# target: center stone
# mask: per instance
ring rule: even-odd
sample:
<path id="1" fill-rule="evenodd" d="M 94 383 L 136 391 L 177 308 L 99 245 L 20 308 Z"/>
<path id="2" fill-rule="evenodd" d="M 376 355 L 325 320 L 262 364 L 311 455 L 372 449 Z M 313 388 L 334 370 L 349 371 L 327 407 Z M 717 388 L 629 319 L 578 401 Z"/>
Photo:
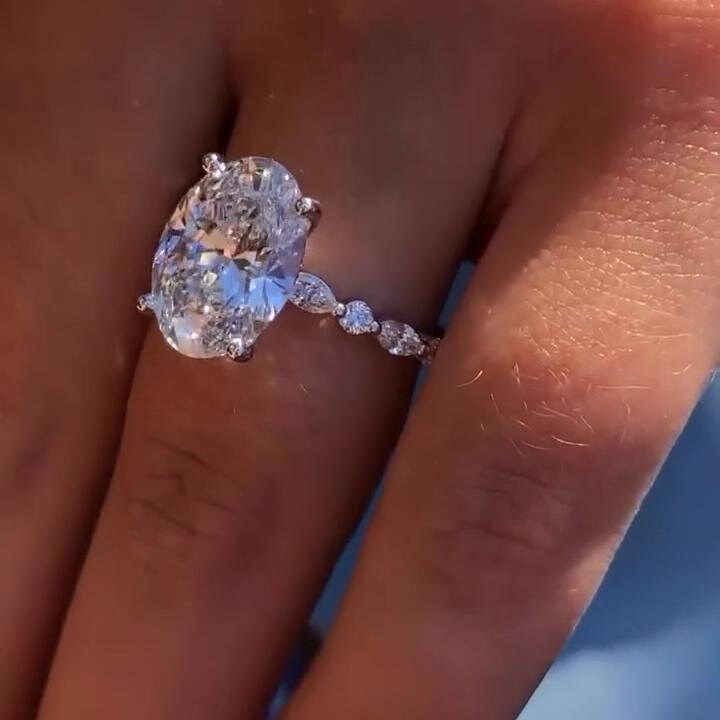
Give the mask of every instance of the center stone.
<path id="1" fill-rule="evenodd" d="M 230 346 L 239 354 L 250 348 L 263 330 L 275 318 L 289 298 L 300 269 L 310 224 L 308 219 L 299 214 L 296 206 L 301 194 L 297 183 L 288 170 L 274 160 L 258 157 L 251 157 L 228 163 L 219 177 L 209 174 L 189 190 L 174 211 L 163 232 L 153 263 L 151 306 L 157 317 L 160 329 L 168 343 L 182 354 L 197 358 L 225 356 Z"/>

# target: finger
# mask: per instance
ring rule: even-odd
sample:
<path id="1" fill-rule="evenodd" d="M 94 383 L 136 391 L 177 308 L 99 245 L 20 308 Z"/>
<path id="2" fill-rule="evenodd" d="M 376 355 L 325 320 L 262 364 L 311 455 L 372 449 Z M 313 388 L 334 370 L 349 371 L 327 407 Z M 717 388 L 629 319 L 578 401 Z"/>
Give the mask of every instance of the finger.
<path id="1" fill-rule="evenodd" d="M 46 720 L 68 717 L 250 718 L 259 716 L 288 651 L 337 552 L 381 470 L 405 409 L 415 367 L 381 353 L 373 341 L 344 336 L 335 323 L 320 323 L 289 308 L 261 337 L 254 361 L 244 366 L 186 359 L 170 351 L 153 328 L 149 334 L 137 373 L 115 477 L 67 624 L 41 715 Z M 323 28 L 303 12 L 280 20 L 294 30 L 274 47 L 272 65 L 260 43 L 279 34 L 264 12 L 242 24 L 247 34 L 232 45 L 248 49 L 243 106 L 227 156 L 255 153 L 275 157 L 296 172 L 304 191 L 322 200 L 326 214 L 311 242 L 304 266 L 330 279 L 341 298 L 364 297 L 382 312 L 422 324 L 433 318 L 474 216 L 478 187 L 486 180 L 505 120 L 501 103 L 489 115 L 483 106 L 484 131 L 474 156 L 462 151 L 462 140 L 477 124 L 483 98 L 497 90 L 491 71 L 471 93 L 456 85 L 452 99 L 468 108 L 465 116 L 443 111 L 428 119 L 423 111 L 425 92 L 441 92 L 455 69 L 435 66 L 430 19 L 415 37 L 416 60 L 437 72 L 432 84 L 406 60 L 405 17 L 373 18 L 383 31 L 380 42 L 365 34 L 371 19 L 326 21 L 333 8 L 329 4 Z M 434 135 L 439 126 L 447 127 L 439 142 Z M 386 114 L 380 123 L 374 114 L 381 106 Z M 394 68 L 379 78 L 378 68 Z M 433 149 L 432 163 L 422 148 Z M 395 98 L 402 86 L 405 100 Z"/>
<path id="2" fill-rule="evenodd" d="M 2 322 L 0 413 L 0 648 L 0 717 L 10 720 L 31 715 L 69 591 L 110 470 L 141 330 L 128 301 L 144 279 L 150 229 L 188 176 L 188 162 L 217 131 L 217 112 L 200 107 L 187 107 L 184 83 L 166 81 L 171 70 L 191 82 L 209 74 L 215 51 L 204 42 L 206 28 L 174 4 L 168 20 L 165 2 L 146 7 L 97 3 L 81 12 L 68 13 L 64 3 L 5 3 L 0 33 L 0 82 L 3 97 L 0 124 L 2 246 L 3 281 L 0 291 Z M 185 59 L 180 51 L 191 33 L 198 48 L 197 58 Z M 218 82 L 208 82 L 207 101 L 221 107 Z"/>
<path id="3" fill-rule="evenodd" d="M 598 134 L 579 118 L 599 116 L 609 99 L 600 95 L 570 119 L 578 134 L 565 135 L 549 161 L 540 162 L 517 194 L 476 274 L 398 446 L 349 596 L 324 651 L 287 714 L 288 720 L 359 719 L 391 717 L 500 720 L 515 717 L 586 606 L 654 474 L 677 435 L 718 358 L 720 336 L 717 330 L 720 214 L 716 206 L 719 188 L 717 99 L 708 100 L 708 88 L 717 87 L 716 56 L 704 53 L 716 31 L 676 15 L 656 26 L 657 15 L 645 15 L 654 49 L 647 63 L 636 67 L 645 84 L 621 135 Z M 628 81 L 611 75 L 578 78 L 594 91 Z M 654 65 L 657 52 L 663 54 L 663 73 L 644 76 Z M 637 47 L 642 37 L 622 37 L 626 47 Z M 562 62 L 575 72 L 581 63 L 565 56 Z M 570 163 L 585 160 L 584 178 Z"/>

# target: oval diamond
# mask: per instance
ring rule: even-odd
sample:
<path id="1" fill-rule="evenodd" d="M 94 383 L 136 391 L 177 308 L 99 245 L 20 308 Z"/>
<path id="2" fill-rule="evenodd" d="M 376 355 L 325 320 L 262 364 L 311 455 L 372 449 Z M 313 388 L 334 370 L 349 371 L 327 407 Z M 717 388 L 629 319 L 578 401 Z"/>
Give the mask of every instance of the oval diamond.
<path id="1" fill-rule="evenodd" d="M 251 347 L 259 335 L 278 314 L 292 293 L 302 262 L 310 221 L 298 213 L 296 206 L 301 194 L 297 183 L 288 170 L 274 160 L 258 157 L 250 157 L 225 164 L 222 172 L 208 175 L 191 188 L 176 208 L 166 226 L 153 262 L 152 307 L 165 340 L 182 354 L 198 358 L 221 357 L 231 345 L 241 353 Z"/>

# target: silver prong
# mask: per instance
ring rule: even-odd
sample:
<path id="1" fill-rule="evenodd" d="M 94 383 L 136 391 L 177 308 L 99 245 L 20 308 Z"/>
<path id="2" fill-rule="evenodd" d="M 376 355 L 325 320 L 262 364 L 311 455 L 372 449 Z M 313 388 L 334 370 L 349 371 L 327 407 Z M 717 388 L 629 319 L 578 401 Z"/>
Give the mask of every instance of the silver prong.
<path id="1" fill-rule="evenodd" d="M 142 313 L 148 313 L 152 311 L 152 295 L 148 293 L 139 296 L 136 303 L 137 310 Z"/>
<path id="2" fill-rule="evenodd" d="M 208 174 L 216 177 L 223 173 L 227 167 L 223 156 L 217 153 L 208 153 L 203 157 L 202 164 L 204 171 Z"/>
<path id="3" fill-rule="evenodd" d="M 235 362 L 243 363 L 251 360 L 254 354 L 254 346 L 250 346 L 243 349 L 238 344 L 230 343 L 225 351 L 228 358 Z"/>
<path id="4" fill-rule="evenodd" d="M 439 337 L 433 337 L 422 334 L 420 335 L 425 344 L 422 351 L 417 358 L 424 364 L 429 366 L 433 361 L 440 344 L 441 340 Z"/>
<path id="5" fill-rule="evenodd" d="M 303 196 L 296 202 L 296 208 L 299 214 L 309 220 L 311 224 L 311 231 L 315 229 L 320 220 L 322 213 L 320 202 L 310 197 Z"/>

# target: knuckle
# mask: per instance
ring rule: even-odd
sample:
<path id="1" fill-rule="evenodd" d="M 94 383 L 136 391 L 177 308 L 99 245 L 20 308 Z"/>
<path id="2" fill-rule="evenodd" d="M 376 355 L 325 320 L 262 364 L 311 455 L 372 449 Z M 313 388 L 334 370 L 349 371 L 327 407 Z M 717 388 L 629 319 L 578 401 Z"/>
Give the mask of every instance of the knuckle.
<path id="1" fill-rule="evenodd" d="M 129 454 L 140 459 L 135 471 L 130 461 L 124 473 L 127 477 L 127 507 L 135 547 L 145 556 L 171 557 L 178 561 L 207 562 L 216 558 L 221 566 L 231 565 L 249 571 L 263 561 L 275 525 L 276 495 L 266 478 L 255 477 L 245 481 L 228 471 L 232 454 L 229 449 L 203 444 L 203 452 L 196 452 L 176 439 L 171 441 L 158 436 L 145 436 Z"/>
<path id="2" fill-rule="evenodd" d="M 35 374 L 31 361 L 27 356 L 27 343 L 18 343 L 23 348 L 9 348 L 2 358 L 5 376 L 0 384 L 0 432 L 2 436 L 0 443 L 0 512 L 15 512 L 37 501 L 38 497 L 45 493 L 56 476 L 58 464 L 66 463 L 67 448 L 75 438 L 74 427 L 67 409 L 68 404 L 63 396 L 58 396 L 51 387 L 45 387 L 43 392 L 28 392 L 28 387 L 33 386 Z"/>
<path id="3" fill-rule="evenodd" d="M 444 589 L 464 604 L 470 599 L 472 606 L 477 606 L 477 590 L 490 582 L 510 583 L 517 577 L 524 578 L 542 572 L 562 548 L 569 530 L 574 507 L 573 496 L 559 484 L 539 471 L 526 467 L 522 469 L 497 464 L 480 468 L 443 484 L 435 499 L 430 538 L 431 552 L 427 555 L 434 568 L 434 574 L 440 574 Z M 475 572 L 482 566 L 482 578 Z"/>
<path id="4" fill-rule="evenodd" d="M 460 427 L 449 440 L 456 460 L 442 481 L 433 483 L 419 505 L 426 516 L 420 564 L 428 570 L 428 581 L 442 601 L 467 612 L 497 598 L 517 597 L 550 578 L 577 567 L 579 553 L 622 532 L 625 518 L 657 464 L 669 437 L 673 434 L 670 401 L 630 379 L 587 377 L 577 365 L 571 369 L 528 358 L 523 362 L 510 362 L 510 376 L 505 364 L 485 366 L 485 372 L 462 392 L 472 393 L 459 417 Z"/>
<path id="5" fill-rule="evenodd" d="M 14 512 L 32 502 L 47 488 L 46 482 L 53 469 L 58 456 L 58 442 L 60 434 L 54 426 L 54 421 L 45 415 L 28 421 L 23 418 L 18 422 L 14 421 L 11 430 L 3 433 L 4 441 L 0 446 L 0 506 L 2 514 Z M 6 418 L 0 397 L 0 422 Z"/>

